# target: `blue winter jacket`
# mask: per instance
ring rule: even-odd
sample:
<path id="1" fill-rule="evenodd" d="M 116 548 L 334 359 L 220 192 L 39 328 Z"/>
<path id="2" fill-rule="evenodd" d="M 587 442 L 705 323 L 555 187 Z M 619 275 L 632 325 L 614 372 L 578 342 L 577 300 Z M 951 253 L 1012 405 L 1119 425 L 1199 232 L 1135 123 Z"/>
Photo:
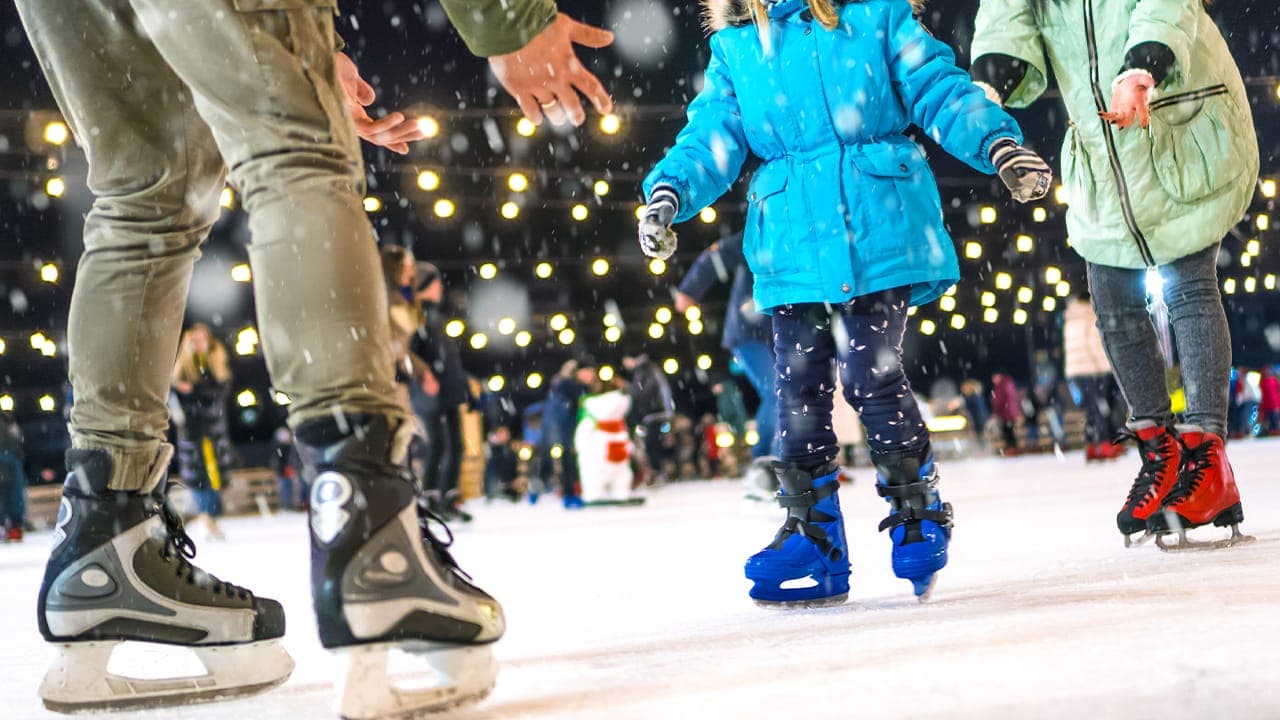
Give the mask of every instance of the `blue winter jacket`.
<path id="1" fill-rule="evenodd" d="M 645 197 L 660 183 L 674 187 L 681 202 L 676 222 L 686 221 L 724 194 L 737 179 L 749 152 L 763 161 L 750 184 L 743 248 L 755 278 L 756 307 L 766 310 L 788 303 L 839 302 L 889 288 L 911 285 L 913 305 L 933 300 L 960 278 L 956 254 L 943 222 L 939 192 L 922 149 L 903 134 L 914 123 L 949 152 L 983 173 L 994 173 L 987 149 L 1002 136 L 1023 140 L 1016 122 L 972 84 L 967 74 L 954 65 L 954 53 L 918 23 L 907 0 L 866 0 L 841 6 L 841 25 L 831 32 L 809 17 L 804 0 L 780 0 L 770 6 L 770 51 L 766 51 L 754 24 L 714 27 L 703 88 L 688 108 L 688 122 L 673 147 L 644 181 Z"/>
<path id="2" fill-rule="evenodd" d="M 724 322 L 722 345 L 725 349 L 732 350 L 747 342 L 758 341 L 772 348 L 773 344 L 771 317 L 756 311 L 753 300 L 753 277 L 744 256 L 741 233 L 720 240 L 702 252 L 681 281 L 678 290 L 701 303 L 714 285 L 721 282 L 732 282 Z"/>

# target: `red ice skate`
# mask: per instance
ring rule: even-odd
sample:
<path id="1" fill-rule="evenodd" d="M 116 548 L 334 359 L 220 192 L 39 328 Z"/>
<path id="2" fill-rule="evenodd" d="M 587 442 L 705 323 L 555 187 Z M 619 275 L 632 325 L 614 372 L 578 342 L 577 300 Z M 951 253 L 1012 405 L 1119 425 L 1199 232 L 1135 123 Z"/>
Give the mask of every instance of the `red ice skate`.
<path id="1" fill-rule="evenodd" d="M 1180 426 L 1178 430 L 1183 450 L 1181 467 L 1176 485 L 1163 502 L 1160 511 L 1151 514 L 1146 522 L 1148 531 L 1156 536 L 1156 544 L 1164 551 L 1226 547 L 1255 539 L 1240 533 L 1238 526 L 1243 520 L 1242 505 L 1232 469 L 1227 459 L 1223 439 L 1196 426 Z M 1219 527 L 1231 527 L 1231 537 L 1214 542 L 1197 542 L 1187 539 L 1186 530 L 1210 524 Z M 1165 544 L 1165 539 L 1173 534 L 1179 538 L 1176 544 Z"/>
<path id="2" fill-rule="evenodd" d="M 14 525 L 16 526 L 9 527 L 5 535 L 6 542 L 21 542 L 24 536 L 23 527 Z"/>
<path id="3" fill-rule="evenodd" d="M 1117 516 L 1117 526 L 1125 537 L 1125 546 L 1129 547 L 1143 543 L 1152 536 L 1148 520 L 1161 506 L 1164 499 L 1173 489 L 1177 481 L 1182 458 L 1181 447 L 1173 433 L 1166 427 L 1157 425 L 1150 421 L 1137 421 L 1122 429 L 1115 442 L 1110 444 L 1117 447 L 1123 442 L 1132 440 L 1137 444 L 1141 455 L 1142 464 L 1123 507 Z M 1135 540 L 1131 536 L 1136 533 L 1144 533 Z"/>

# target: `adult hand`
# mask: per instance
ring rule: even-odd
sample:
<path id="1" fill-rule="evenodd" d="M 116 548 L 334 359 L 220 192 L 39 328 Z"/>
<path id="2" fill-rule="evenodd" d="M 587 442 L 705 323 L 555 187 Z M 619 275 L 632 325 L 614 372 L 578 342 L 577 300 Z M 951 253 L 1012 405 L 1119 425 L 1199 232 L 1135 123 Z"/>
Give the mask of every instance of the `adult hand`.
<path id="1" fill-rule="evenodd" d="M 365 109 L 374 102 L 376 96 L 372 86 L 361 77 L 353 61 L 344 53 L 335 53 L 335 63 L 339 82 L 342 88 L 346 106 L 353 119 L 357 133 L 366 142 L 383 147 L 402 155 L 408 153 L 408 143 L 423 139 L 426 135 L 415 120 L 407 118 L 400 112 L 392 112 L 380 119 L 373 119 Z"/>
<path id="2" fill-rule="evenodd" d="M 678 312 L 683 313 L 687 312 L 692 307 L 696 307 L 698 304 L 693 298 L 685 293 L 677 291 L 675 295 L 675 307 Z"/>
<path id="3" fill-rule="evenodd" d="M 1133 125 L 1135 119 L 1141 128 L 1149 127 L 1149 92 L 1156 85 L 1153 76 L 1146 71 L 1136 70 L 1123 73 L 1113 84 L 1113 93 L 1108 112 L 1099 113 L 1103 119 L 1114 124 L 1121 129 L 1125 129 Z"/>
<path id="4" fill-rule="evenodd" d="M 561 12 L 554 22 L 518 51 L 489 58 L 490 65 L 499 82 L 516 101 L 524 115 L 535 123 L 541 123 L 544 116 L 555 125 L 564 124 L 566 120 L 577 126 L 585 122 L 585 114 L 577 93 L 587 96 L 599 114 L 612 112 L 613 102 L 601 84 L 579 61 L 573 47 L 575 43 L 594 48 L 604 48 L 613 42 L 613 32 L 580 23 Z"/>

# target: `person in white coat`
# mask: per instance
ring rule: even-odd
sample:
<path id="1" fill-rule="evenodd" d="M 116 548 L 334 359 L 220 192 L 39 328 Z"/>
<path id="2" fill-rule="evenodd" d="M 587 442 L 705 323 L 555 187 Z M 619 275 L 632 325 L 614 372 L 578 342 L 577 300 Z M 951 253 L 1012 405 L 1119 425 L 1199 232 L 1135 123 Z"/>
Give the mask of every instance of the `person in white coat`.
<path id="1" fill-rule="evenodd" d="M 1123 446 L 1110 442 L 1116 431 L 1112 403 L 1115 397 L 1112 370 L 1107 357 L 1088 292 L 1084 291 L 1069 301 L 1064 314 L 1063 343 L 1066 379 L 1074 386 L 1087 415 L 1086 428 L 1086 461 L 1114 459 L 1125 452 Z"/>

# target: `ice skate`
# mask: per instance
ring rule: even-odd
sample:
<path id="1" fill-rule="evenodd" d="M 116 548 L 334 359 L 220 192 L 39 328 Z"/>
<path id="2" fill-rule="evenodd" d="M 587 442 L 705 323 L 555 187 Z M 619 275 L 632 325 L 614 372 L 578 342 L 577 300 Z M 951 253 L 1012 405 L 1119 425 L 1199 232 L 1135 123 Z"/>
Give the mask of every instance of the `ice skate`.
<path id="1" fill-rule="evenodd" d="M 499 603 L 471 583 L 447 550 L 452 538 L 441 519 L 419 502 L 412 478 L 403 468 L 410 428 L 394 428 L 381 416 L 346 416 L 341 421 L 323 419 L 301 424 L 296 433 L 307 472 L 314 478 L 311 493 L 312 588 L 322 645 L 345 656 L 347 668 L 341 685 L 339 713 L 348 720 L 408 717 L 476 702 L 487 696 L 496 681 L 497 669 L 489 645 L 501 637 L 506 626 Z M 392 672 L 393 655 L 408 654 L 418 667 L 407 673 Z M 449 538 L 442 541 L 436 534 L 437 528 Z"/>
<path id="2" fill-rule="evenodd" d="M 1219 549 L 1255 540 L 1239 532 L 1239 525 L 1243 520 L 1242 506 L 1232 469 L 1226 457 L 1224 442 L 1221 437 L 1207 432 L 1197 426 L 1177 426 L 1182 448 L 1182 464 L 1174 487 L 1165 499 L 1159 511 L 1153 513 L 1147 520 L 1147 529 L 1155 536 L 1157 546 L 1163 551 L 1177 551 Z M 1231 536 L 1217 541 L 1194 540 L 1188 537 L 1187 531 L 1209 524 L 1230 529 Z M 1177 537 L 1177 543 L 1168 543 L 1169 537 Z"/>
<path id="3" fill-rule="evenodd" d="M 1134 547 L 1151 539 L 1152 535 L 1148 530 L 1148 520 L 1161 506 L 1165 498 L 1176 484 L 1182 457 L 1181 447 L 1176 437 L 1168 428 L 1146 420 L 1129 423 L 1119 434 L 1112 445 L 1118 446 L 1122 443 L 1132 441 L 1138 446 L 1142 464 L 1124 505 L 1117 515 L 1117 526 L 1124 537 L 1125 547 Z"/>
<path id="4" fill-rule="evenodd" d="M 743 477 L 744 497 L 748 500 L 759 502 L 768 502 L 773 500 L 779 488 L 778 479 L 774 471 L 774 466 L 777 462 L 777 458 L 772 456 L 763 456 L 752 461 Z"/>
<path id="5" fill-rule="evenodd" d="M 54 543 L 38 598 L 38 620 L 41 634 L 59 650 L 39 689 L 46 708 L 60 712 L 179 705 L 257 693 L 286 681 L 295 664 L 279 643 L 286 627 L 280 604 L 221 580 L 188 563 L 196 551 L 175 511 L 164 502 L 165 473 L 173 449 L 165 445 L 142 492 L 117 492 L 106 489 L 112 474 L 111 456 L 100 450 L 69 450 L 65 460 L 69 469 L 54 535 Z M 203 674 L 161 678 L 130 677 L 110 671 L 107 664 L 114 650 L 125 640 L 191 649 L 203 667 Z"/>
<path id="6" fill-rule="evenodd" d="M 952 525 L 952 510 L 950 504 L 941 501 L 937 488 L 939 478 L 930 448 L 926 446 L 923 450 L 914 452 L 873 452 L 872 460 L 877 470 L 877 492 L 891 504 L 890 514 L 879 525 L 880 531 L 889 530 L 892 543 L 892 566 L 896 576 L 911 581 L 915 595 L 923 602 L 928 599 L 936 581 L 936 573 L 946 566 Z"/>
<path id="7" fill-rule="evenodd" d="M 763 607 L 819 607 L 842 604 L 848 597 L 850 568 L 842 516 L 838 501 L 838 470 L 832 465 L 811 473 L 789 464 L 775 462 L 774 472 L 782 486 L 776 497 L 779 503 L 787 512 L 787 518 L 770 545 L 749 558 L 745 566 L 746 577 L 754 582 L 749 596 Z"/>

